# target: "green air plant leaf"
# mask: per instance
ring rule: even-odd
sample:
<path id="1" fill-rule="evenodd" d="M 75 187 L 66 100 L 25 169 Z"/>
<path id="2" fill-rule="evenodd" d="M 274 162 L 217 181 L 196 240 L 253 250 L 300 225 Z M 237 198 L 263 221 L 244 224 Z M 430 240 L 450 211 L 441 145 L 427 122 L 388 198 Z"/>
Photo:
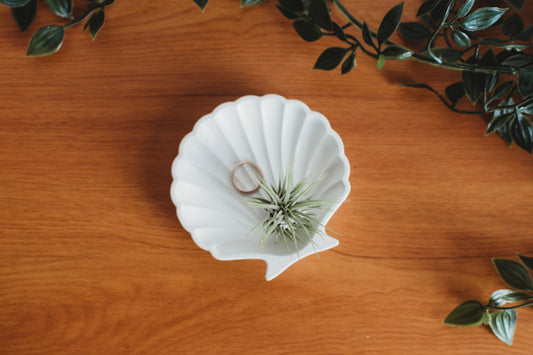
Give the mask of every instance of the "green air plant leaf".
<path id="1" fill-rule="evenodd" d="M 20 7 L 16 7 L 12 8 L 12 12 L 14 17 L 18 24 L 21 31 L 25 31 L 29 27 L 33 21 L 37 13 L 37 0 L 31 0 L 27 5 Z"/>
<path id="2" fill-rule="evenodd" d="M 404 22 L 399 25 L 398 29 L 401 35 L 406 39 L 413 42 L 422 42 L 428 39 L 431 35 L 431 30 L 424 25 L 418 22 Z"/>
<path id="3" fill-rule="evenodd" d="M 520 259 L 529 269 L 533 270 L 533 258 L 531 257 L 524 256 L 519 254 L 517 254 Z"/>
<path id="4" fill-rule="evenodd" d="M 470 300 L 463 303 L 457 307 L 448 315 L 444 321 L 445 325 L 457 327 L 471 327 L 480 325 L 483 323 L 485 315 L 485 308 L 482 303 L 476 300 Z"/>
<path id="5" fill-rule="evenodd" d="M 45 0 L 46 3 L 50 10 L 57 15 L 64 18 L 72 19 L 72 15 L 73 5 L 72 0 Z"/>
<path id="6" fill-rule="evenodd" d="M 402 2 L 391 9 L 384 17 L 378 29 L 377 35 L 378 45 L 379 47 L 389 39 L 399 26 L 400 22 L 402 16 L 404 3 Z"/>
<path id="7" fill-rule="evenodd" d="M 194 0 L 195 3 L 199 6 L 202 11 L 204 11 L 205 8 L 208 2 L 208 0 Z"/>
<path id="8" fill-rule="evenodd" d="M 491 313 L 489 315 L 489 325 L 494 334 L 502 341 L 508 345 L 512 345 L 514 335 L 515 331 L 517 318 L 517 314 L 515 310 L 506 310 L 501 312 Z"/>
<path id="9" fill-rule="evenodd" d="M 469 15 L 463 20 L 461 24 L 464 29 L 471 31 L 475 31 L 482 30 L 488 28 L 497 22 L 501 17 L 507 9 L 500 8 L 496 7 L 484 7 L 476 10 Z"/>
<path id="10" fill-rule="evenodd" d="M 332 47 L 325 50 L 318 58 L 313 68 L 314 69 L 328 70 L 332 70 L 336 68 L 340 64 L 344 58 L 348 50 L 344 48 L 338 47 Z"/>
<path id="11" fill-rule="evenodd" d="M 2 4 L 11 7 L 20 7 L 25 6 L 32 0 L 0 0 L 0 4 Z"/>
<path id="12" fill-rule="evenodd" d="M 266 0 L 241 0 L 241 6 L 250 6 L 257 5 L 265 1 Z"/>
<path id="13" fill-rule="evenodd" d="M 309 42 L 315 41 L 319 39 L 323 36 L 323 33 L 319 27 L 315 24 L 306 19 L 295 19 L 292 24 L 295 30 L 302 39 Z"/>
<path id="14" fill-rule="evenodd" d="M 39 29 L 32 35 L 26 56 L 43 56 L 55 53 L 59 50 L 63 42 L 64 35 L 64 31 L 63 27 L 54 25 L 49 25 Z"/>
<path id="15" fill-rule="evenodd" d="M 320 27 L 327 30 L 332 30 L 332 21 L 330 15 L 329 8 L 326 0 L 310 0 L 310 14 L 313 21 L 315 23 Z"/>
<path id="16" fill-rule="evenodd" d="M 266 217 L 254 227 L 250 232 L 254 231 L 261 227 L 263 234 L 260 241 L 263 246 L 267 239 L 273 236 L 275 244 L 281 239 L 290 254 L 291 251 L 288 243 L 293 244 L 295 250 L 298 254 L 298 243 L 304 238 L 314 245 L 312 239 L 314 235 L 320 235 L 324 234 L 324 227 L 318 220 L 317 212 L 323 209 L 333 201 L 319 200 L 312 199 L 311 195 L 316 186 L 320 183 L 321 179 L 312 180 L 308 177 L 303 179 L 293 186 L 292 181 L 292 175 L 289 170 L 282 179 L 280 178 L 278 184 L 268 184 L 262 179 L 259 180 L 261 191 L 265 197 L 256 197 L 252 199 L 248 203 L 250 207 L 264 209 Z"/>
<path id="17" fill-rule="evenodd" d="M 493 263 L 499 274 L 504 281 L 511 287 L 520 290 L 533 290 L 533 281 L 531 278 L 531 276 L 525 267 L 519 262 L 514 260 L 501 258 L 493 258 Z"/>
<path id="18" fill-rule="evenodd" d="M 87 22 L 84 27 L 84 31 L 88 26 L 90 31 L 92 40 L 94 40 L 97 35 L 102 27 L 105 21 L 105 13 L 104 9 L 101 9 L 93 14 L 89 20 Z"/>

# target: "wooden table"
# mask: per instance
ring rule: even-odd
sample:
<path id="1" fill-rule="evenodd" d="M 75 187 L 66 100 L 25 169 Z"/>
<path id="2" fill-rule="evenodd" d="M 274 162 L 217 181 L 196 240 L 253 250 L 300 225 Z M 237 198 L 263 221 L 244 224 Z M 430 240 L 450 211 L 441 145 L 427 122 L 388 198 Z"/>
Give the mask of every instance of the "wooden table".
<path id="1" fill-rule="evenodd" d="M 533 315 L 529 309 L 521 309 L 513 347 L 498 341 L 487 328 L 457 329 L 444 326 L 441 322 L 456 305 L 471 298 L 486 301 L 494 290 L 506 287 L 496 274 L 490 257 L 514 257 L 515 252 L 532 255 L 531 218 L 533 211 L 533 158 L 517 148 L 508 148 L 496 135 L 484 137 L 485 124 L 479 116 L 466 117 L 449 112 L 432 94 L 396 86 L 402 81 L 452 82 L 450 73 L 411 63 L 389 63 L 379 72 L 373 61 L 360 55 L 357 68 L 349 74 L 311 70 L 317 56 L 328 46 L 338 44 L 333 38 L 305 44 L 270 1 L 257 8 L 239 8 L 237 1 L 211 1 L 203 15 L 192 0 L 120 1 L 108 9 L 105 26 L 93 43 L 80 26 L 68 29 L 62 50 L 50 57 L 24 58 L 30 34 L 44 24 L 61 23 L 43 8 L 28 33 L 20 33 L 7 7 L 0 7 L 0 120 L 2 127 L 0 134 L 0 353 L 15 354 L 146 354 L 237 354 L 264 353 L 371 354 L 489 353 L 524 354 L 531 352 Z M 351 168 L 351 194 L 328 224 L 341 234 L 339 247 L 299 261 L 270 283 L 264 280 L 265 264 L 260 261 L 218 261 L 196 246 L 179 222 L 169 196 L 170 167 L 181 139 L 191 130 L 196 120 L 219 104 L 249 94 L 261 95 L 273 93 L 304 101 L 313 110 L 323 113 L 343 139 Z M 345 5 L 375 28 L 395 0 L 361 2 L 346 0 Z M 413 20 L 419 1 L 406 2 L 405 20 Z"/>

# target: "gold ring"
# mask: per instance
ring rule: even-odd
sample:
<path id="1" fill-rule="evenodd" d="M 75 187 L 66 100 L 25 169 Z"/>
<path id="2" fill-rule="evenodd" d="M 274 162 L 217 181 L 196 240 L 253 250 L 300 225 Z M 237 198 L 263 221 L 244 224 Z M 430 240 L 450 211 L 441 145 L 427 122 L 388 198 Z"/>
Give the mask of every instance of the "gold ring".
<path id="1" fill-rule="evenodd" d="M 256 192 L 260 187 L 259 181 L 263 179 L 263 174 L 261 170 L 258 165 L 252 162 L 248 161 L 242 161 L 235 166 L 232 172 L 232 183 L 235 189 L 241 193 L 246 194 L 250 194 Z M 254 171 L 250 172 L 250 167 Z"/>

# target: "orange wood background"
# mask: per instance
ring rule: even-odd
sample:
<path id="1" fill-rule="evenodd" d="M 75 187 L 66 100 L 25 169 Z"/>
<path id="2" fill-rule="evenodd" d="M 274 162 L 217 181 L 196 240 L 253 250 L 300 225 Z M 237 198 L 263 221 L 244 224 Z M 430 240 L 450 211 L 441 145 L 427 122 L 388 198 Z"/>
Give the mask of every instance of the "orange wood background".
<path id="1" fill-rule="evenodd" d="M 441 322 L 456 305 L 471 298 L 487 301 L 493 290 L 506 287 L 491 266 L 491 257 L 513 257 L 515 251 L 532 256 L 531 219 L 533 212 L 533 157 L 514 147 L 510 149 L 496 136 L 484 137 L 485 125 L 481 117 L 452 114 L 429 93 L 396 86 L 403 81 L 426 81 L 440 88 L 458 79 L 459 75 L 413 63 L 388 62 L 380 72 L 371 60 L 360 54 L 357 68 L 349 74 L 311 70 L 317 56 L 328 46 L 340 44 L 331 38 L 308 44 L 299 38 L 271 0 L 256 8 L 239 8 L 237 0 L 212 0 L 203 15 L 191 0 L 119 1 L 107 10 L 107 21 L 94 43 L 80 25 L 67 31 L 61 52 L 45 58 L 24 58 L 30 34 L 44 24 L 61 23 L 43 8 L 28 33 L 20 33 L 7 7 L 0 8 L 0 354 L 250 354 L 255 353 L 378 354 L 528 354 L 532 349 L 533 311 L 521 308 L 513 347 L 498 341 L 487 328 L 458 329 L 446 327 Z M 339 247 L 301 260 L 271 282 L 264 281 L 265 264 L 260 261 L 218 261 L 196 246 L 178 221 L 169 196 L 170 167 L 181 139 L 191 130 L 196 120 L 220 103 L 250 94 L 260 95 L 274 93 L 303 101 L 313 110 L 323 113 L 343 139 L 351 168 L 351 195 L 328 224 L 341 234 Z M 362 1 L 344 0 L 346 6 L 375 29 L 395 0 Z M 420 1 L 406 1 L 404 20 L 413 20 Z"/>

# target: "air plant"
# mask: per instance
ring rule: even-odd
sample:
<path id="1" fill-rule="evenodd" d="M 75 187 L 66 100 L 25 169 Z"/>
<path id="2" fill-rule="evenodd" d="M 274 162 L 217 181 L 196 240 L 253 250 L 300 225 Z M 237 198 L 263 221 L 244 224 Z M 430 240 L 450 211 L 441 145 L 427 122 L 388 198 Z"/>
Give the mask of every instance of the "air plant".
<path id="1" fill-rule="evenodd" d="M 264 234 L 261 239 L 261 245 L 264 246 L 266 241 L 273 238 L 275 243 L 282 241 L 290 254 L 292 244 L 298 253 L 298 245 L 306 239 L 313 244 L 313 235 L 323 235 L 325 227 L 319 220 L 319 212 L 334 201 L 314 199 L 312 194 L 314 189 L 322 180 L 321 178 L 313 180 L 309 177 L 304 178 L 292 187 L 292 173 L 288 169 L 286 175 L 280 178 L 278 184 L 269 184 L 263 178 L 259 179 L 260 191 L 264 192 L 264 197 L 254 197 L 249 202 L 249 206 L 266 210 L 266 216 L 250 232 L 262 228 Z"/>

